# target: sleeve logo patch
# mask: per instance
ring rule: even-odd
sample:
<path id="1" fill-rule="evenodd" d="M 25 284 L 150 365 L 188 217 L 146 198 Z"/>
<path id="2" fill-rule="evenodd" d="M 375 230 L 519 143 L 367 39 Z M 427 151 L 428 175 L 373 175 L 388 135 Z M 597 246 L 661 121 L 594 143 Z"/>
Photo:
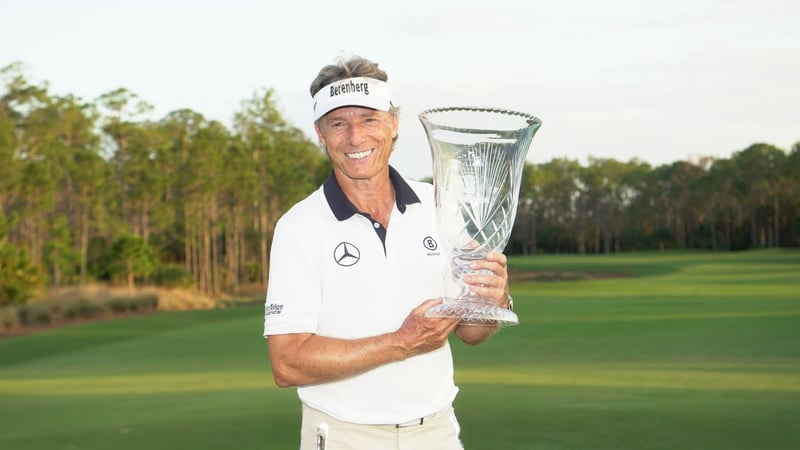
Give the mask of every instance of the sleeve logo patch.
<path id="1" fill-rule="evenodd" d="M 281 314 L 282 311 L 284 307 L 284 305 L 280 304 L 276 304 L 272 303 L 272 304 L 267 305 L 265 309 L 265 315 L 267 316 L 272 315 L 276 315 Z"/>

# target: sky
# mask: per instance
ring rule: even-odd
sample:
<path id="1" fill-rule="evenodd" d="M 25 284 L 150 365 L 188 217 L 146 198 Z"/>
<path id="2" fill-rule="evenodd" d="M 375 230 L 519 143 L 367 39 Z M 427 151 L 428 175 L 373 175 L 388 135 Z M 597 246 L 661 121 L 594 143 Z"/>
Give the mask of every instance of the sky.
<path id="1" fill-rule="evenodd" d="M 270 1 L 140 0 L 133 2 L 102 0 L 0 0 L 0 67 L 22 61 L 32 83 L 48 82 L 52 95 L 74 95 L 88 101 L 122 86 L 154 106 L 153 120 L 177 109 L 188 108 L 229 125 L 242 102 L 265 89 L 273 89 L 280 112 L 316 143 L 308 87 L 320 68 L 343 56 L 360 55 L 376 62 L 388 73 L 395 104 L 401 106 L 400 136 L 390 163 L 406 176 L 418 179 L 431 175 L 430 149 L 417 115 L 428 107 L 475 106 L 510 109 L 539 117 L 543 123 L 529 150 L 528 161 L 539 164 L 562 157 L 588 164 L 589 158 L 638 159 L 656 166 L 706 156 L 726 158 L 756 142 L 766 142 L 788 151 L 800 140 L 800 2 L 793 0 L 674 0 L 666 3 L 643 0 L 476 0 L 328 1 L 296 0 Z"/>

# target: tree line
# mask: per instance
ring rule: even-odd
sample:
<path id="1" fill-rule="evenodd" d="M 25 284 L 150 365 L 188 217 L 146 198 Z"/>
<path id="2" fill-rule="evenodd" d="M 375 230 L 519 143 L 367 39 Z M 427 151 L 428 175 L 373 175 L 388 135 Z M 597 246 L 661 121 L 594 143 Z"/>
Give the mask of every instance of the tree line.
<path id="1" fill-rule="evenodd" d="M 541 252 L 606 253 L 637 250 L 680 249 L 735 250 L 770 247 L 795 247 L 800 245 L 800 142 L 793 145 L 789 153 L 770 144 L 755 143 L 727 158 L 700 157 L 693 161 L 680 161 L 655 167 L 638 160 L 622 162 L 611 159 L 591 158 L 585 167 L 573 160 L 557 159 L 540 165 L 527 164 L 524 171 L 517 217 L 510 244 L 513 252 L 526 254 Z"/>
<path id="2" fill-rule="evenodd" d="M 270 241 L 277 218 L 295 202 L 317 188 L 332 168 L 316 144 L 282 117 L 271 89 L 259 90 L 241 103 L 230 128 L 189 109 L 176 110 L 157 120 L 148 119 L 152 106 L 127 89 L 116 89 L 90 101 L 51 92 L 47 84 L 30 82 L 21 63 L 14 63 L 0 70 L 0 267 L 0 305 L 26 301 L 38 287 L 72 285 L 101 281 L 133 286 L 137 282 L 191 286 L 207 294 L 237 293 L 247 286 L 263 287 L 267 280 Z M 574 161 L 559 158 L 544 164 L 526 164 L 516 223 L 507 253 L 562 252 L 603 253 L 637 249 L 678 248 L 732 249 L 798 245 L 800 142 L 788 153 L 771 145 L 756 144 L 725 159 L 705 159 L 656 167 L 635 160 L 625 163 L 609 159 L 594 159 L 585 167 Z"/>
<path id="3" fill-rule="evenodd" d="M 165 284 L 191 285 L 205 293 L 238 292 L 249 283 L 263 286 L 267 279 L 269 243 L 276 220 L 288 207 L 317 187 L 330 171 L 330 164 L 319 148 L 280 115 L 272 89 L 261 90 L 242 102 L 233 120 L 233 130 L 190 109 L 175 110 L 159 120 L 145 119 L 152 106 L 127 89 L 117 89 L 88 103 L 71 95 L 62 96 L 51 93 L 46 85 L 29 82 L 20 63 L 15 63 L 0 70 L 4 82 L 0 95 L 0 304 L 23 301 L 32 295 L 37 286 L 83 284 L 98 280 L 131 285 L 141 280 Z"/>

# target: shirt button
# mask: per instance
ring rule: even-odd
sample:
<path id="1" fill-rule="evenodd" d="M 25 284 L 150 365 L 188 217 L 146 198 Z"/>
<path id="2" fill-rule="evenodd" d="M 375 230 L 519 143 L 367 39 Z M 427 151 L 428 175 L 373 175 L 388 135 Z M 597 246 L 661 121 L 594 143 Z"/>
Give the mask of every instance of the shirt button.
<path id="1" fill-rule="evenodd" d="M 379 229 L 381 226 L 382 225 L 378 222 L 374 222 L 373 225 L 375 229 Z"/>

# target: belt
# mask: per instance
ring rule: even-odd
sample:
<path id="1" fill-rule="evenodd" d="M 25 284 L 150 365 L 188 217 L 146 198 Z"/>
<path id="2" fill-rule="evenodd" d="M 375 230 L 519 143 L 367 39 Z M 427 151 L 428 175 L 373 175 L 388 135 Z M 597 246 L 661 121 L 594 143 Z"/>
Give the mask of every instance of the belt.
<path id="1" fill-rule="evenodd" d="M 396 424 L 393 426 L 398 429 L 401 428 L 416 426 L 420 426 L 423 425 L 425 421 L 428 421 L 439 415 L 448 411 L 452 411 L 452 406 L 441 410 L 427 416 L 416 419 L 411 420 L 407 422 Z"/>
<path id="2" fill-rule="evenodd" d="M 416 419 L 406 422 L 398 424 L 395 424 L 395 428 L 401 428 L 420 425 L 423 425 L 425 418 L 426 417 L 421 417 L 423 418 Z M 432 416 L 427 416 L 430 417 Z"/>

